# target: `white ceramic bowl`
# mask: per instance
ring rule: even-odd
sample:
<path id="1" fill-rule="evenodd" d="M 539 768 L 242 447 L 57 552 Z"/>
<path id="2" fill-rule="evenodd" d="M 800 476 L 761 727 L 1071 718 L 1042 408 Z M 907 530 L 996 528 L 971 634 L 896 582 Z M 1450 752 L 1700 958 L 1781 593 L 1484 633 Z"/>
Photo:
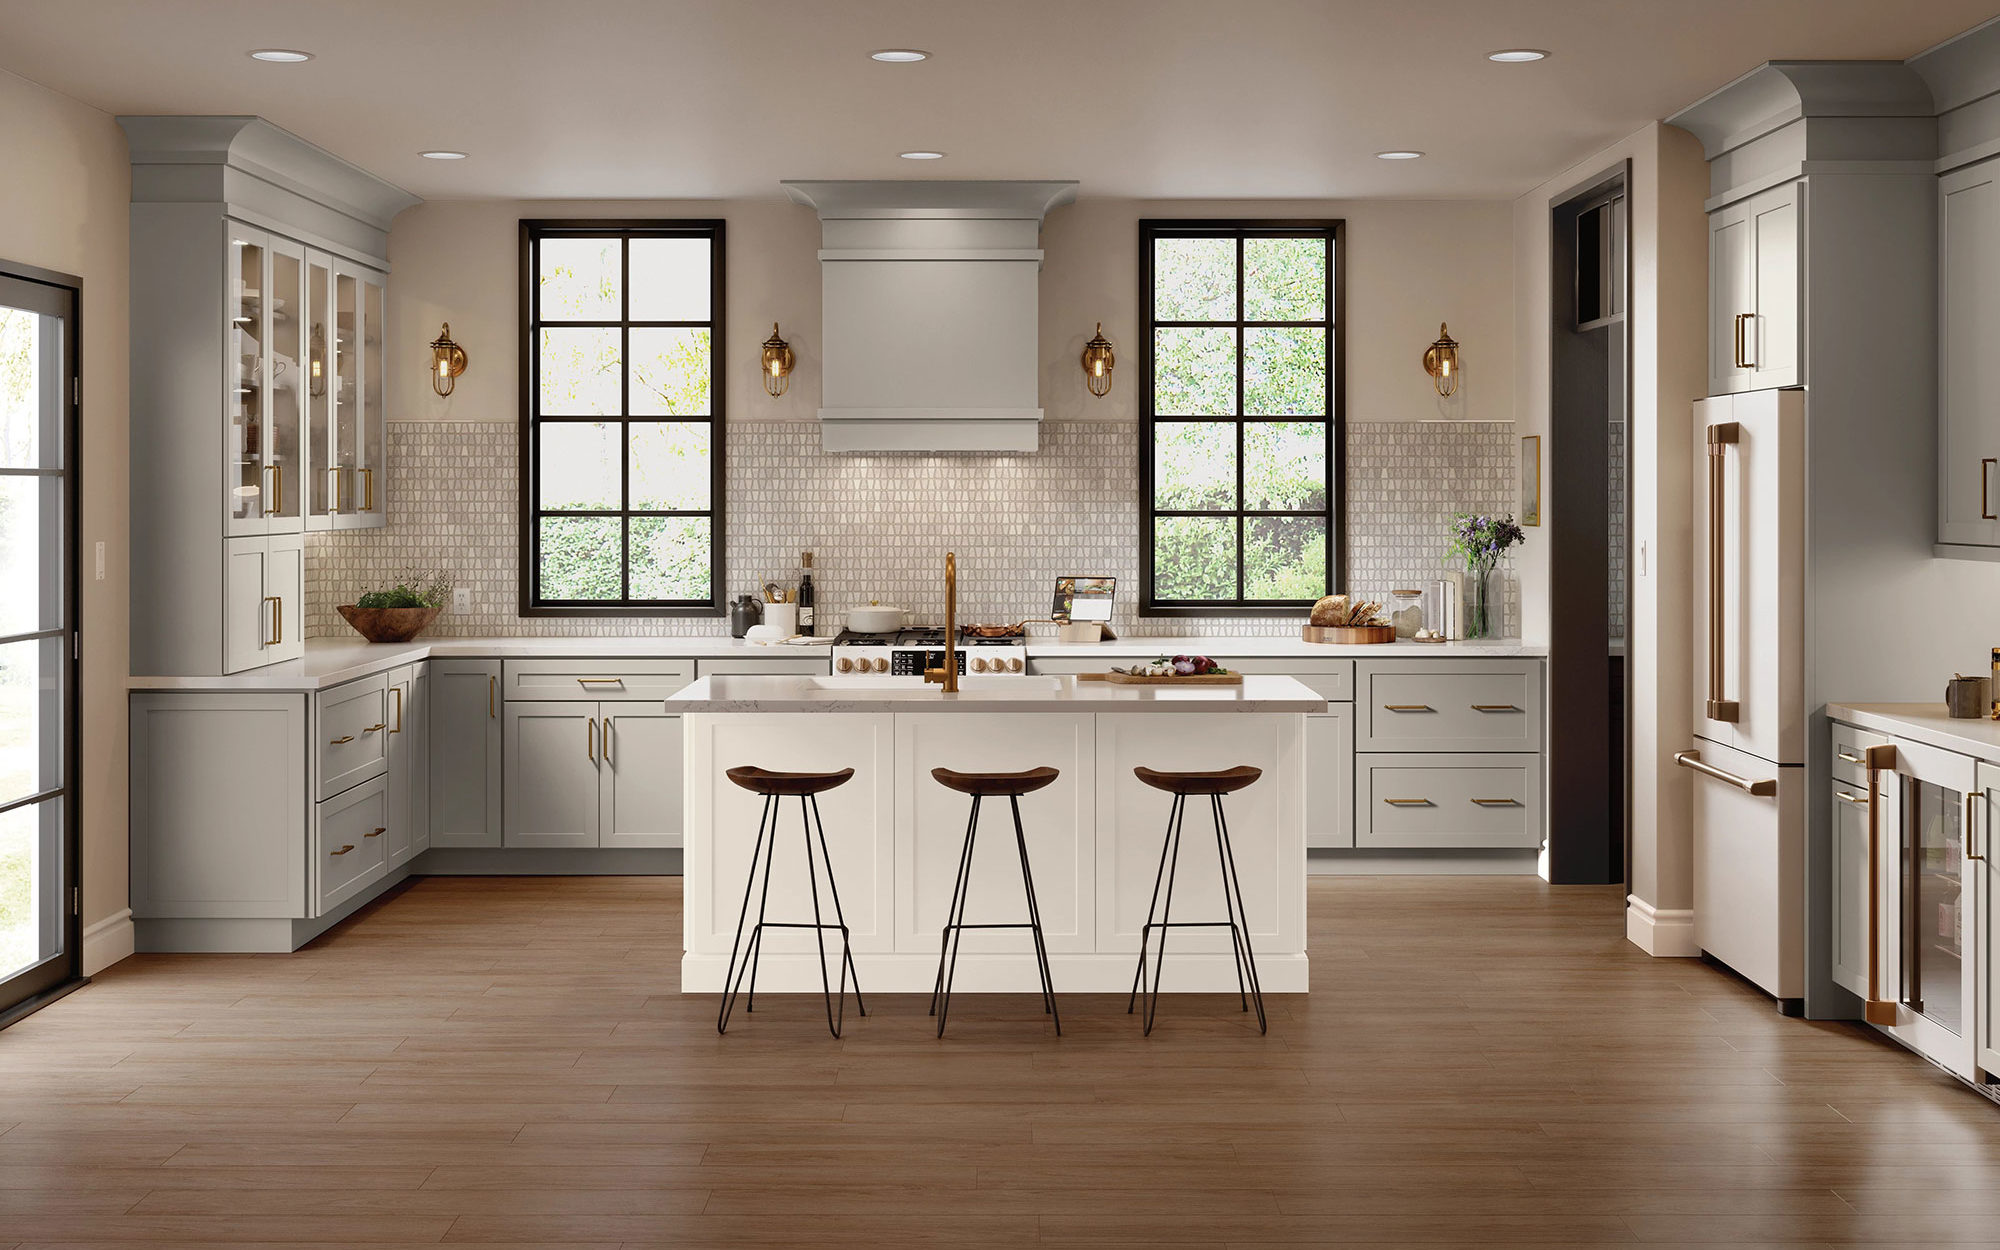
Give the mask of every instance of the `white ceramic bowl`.
<path id="1" fill-rule="evenodd" d="M 755 642 L 770 641 L 783 641 L 789 634 L 777 624 L 760 623 L 749 628 L 745 635 L 746 640 Z"/>
<path id="2" fill-rule="evenodd" d="M 876 605 L 851 609 L 847 617 L 846 625 L 849 630 L 859 633 L 885 633 L 902 628 L 906 614 L 902 608 Z"/>

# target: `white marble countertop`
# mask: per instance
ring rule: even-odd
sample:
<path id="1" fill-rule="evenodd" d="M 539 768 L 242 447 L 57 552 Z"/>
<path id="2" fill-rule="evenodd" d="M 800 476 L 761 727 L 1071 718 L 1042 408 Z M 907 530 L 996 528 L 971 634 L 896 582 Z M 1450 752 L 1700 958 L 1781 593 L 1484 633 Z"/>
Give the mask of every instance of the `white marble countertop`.
<path id="1" fill-rule="evenodd" d="M 847 713 L 914 712 L 1017 713 L 1315 713 L 1327 711 L 1326 701 L 1292 677 L 1249 674 L 1241 685 L 1125 685 L 1060 676 L 964 677 L 959 692 L 949 694 L 917 677 L 721 676 L 702 678 L 664 701 L 669 713 Z"/>
<path id="2" fill-rule="evenodd" d="M 1829 719 L 1860 728 L 1911 740 L 1995 763 L 2000 763 L 2000 723 L 1989 719 L 1959 719 L 1948 716 L 1945 705 L 1941 703 L 1880 704 L 1828 704 L 1827 712 Z"/>
<path id="3" fill-rule="evenodd" d="M 595 637 L 518 636 L 421 639 L 405 644 L 369 644 L 357 638 L 308 641 L 304 658 L 225 676 L 133 676 L 126 683 L 132 690 L 311 692 L 429 658 L 505 658 L 625 656 L 692 658 L 829 658 L 831 639 L 770 644 L 754 643 L 725 636 L 624 635 Z M 1296 636 L 1146 636 L 1093 643 L 1060 643 L 1048 638 L 1030 638 L 1025 647 L 1030 658 L 1103 658 L 1108 661 L 1180 654 L 1202 654 L 1214 657 L 1439 658 L 1469 659 L 1546 656 L 1547 647 L 1514 639 L 1430 644 L 1407 642 L 1361 646 L 1306 643 Z"/>

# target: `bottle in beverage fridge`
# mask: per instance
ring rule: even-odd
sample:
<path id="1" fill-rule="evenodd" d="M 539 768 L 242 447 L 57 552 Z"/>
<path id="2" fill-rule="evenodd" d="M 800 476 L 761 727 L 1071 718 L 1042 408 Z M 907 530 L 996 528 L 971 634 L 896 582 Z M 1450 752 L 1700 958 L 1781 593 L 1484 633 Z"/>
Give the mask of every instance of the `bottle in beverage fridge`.
<path id="1" fill-rule="evenodd" d="M 797 593 L 798 617 L 797 631 L 803 636 L 812 636 L 815 632 L 814 588 L 812 578 L 813 557 L 811 552 L 804 552 L 802 556 L 802 574 Z"/>

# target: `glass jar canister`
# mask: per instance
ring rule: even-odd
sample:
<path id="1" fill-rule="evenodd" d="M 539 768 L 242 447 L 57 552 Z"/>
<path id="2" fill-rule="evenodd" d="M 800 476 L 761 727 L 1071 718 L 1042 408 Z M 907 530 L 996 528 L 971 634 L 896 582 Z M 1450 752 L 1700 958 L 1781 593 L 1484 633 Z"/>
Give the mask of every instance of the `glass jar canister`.
<path id="1" fill-rule="evenodd" d="M 1414 638 L 1425 626 L 1424 594 L 1421 590 L 1399 589 L 1390 591 L 1387 608 L 1389 619 L 1399 639 Z"/>

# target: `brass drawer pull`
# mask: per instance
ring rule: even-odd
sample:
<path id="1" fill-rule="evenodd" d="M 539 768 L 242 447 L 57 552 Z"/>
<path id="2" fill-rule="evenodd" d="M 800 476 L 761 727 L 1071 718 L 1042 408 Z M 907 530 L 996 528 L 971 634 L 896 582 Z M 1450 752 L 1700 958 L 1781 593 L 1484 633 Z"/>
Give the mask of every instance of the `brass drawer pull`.
<path id="1" fill-rule="evenodd" d="M 623 677 L 579 677 L 574 679 L 581 685 L 606 684 L 623 686 L 624 682 Z"/>
<path id="2" fill-rule="evenodd" d="M 1870 802 L 1868 798 L 1845 791 L 1835 791 L 1835 800 L 1861 807 L 1868 807 Z"/>
<path id="3" fill-rule="evenodd" d="M 2000 459 L 1992 458 L 1982 458 L 1980 474 L 1981 482 L 1981 520 L 2000 520 L 2000 515 L 1991 511 L 1989 500 L 1988 485 L 1989 470 L 1993 466 L 2000 463 Z"/>
<path id="4" fill-rule="evenodd" d="M 1862 757 L 1846 751 L 1836 751 L 1837 759 L 1843 762 L 1862 767 L 1867 767 L 1867 761 Z"/>
<path id="5" fill-rule="evenodd" d="M 1472 704 L 1471 709 L 1482 713 L 1519 713 L 1524 710 L 1515 704 Z"/>
<path id="6" fill-rule="evenodd" d="M 378 837 L 386 833 L 386 827 L 377 827 L 364 836 L 368 838 Z"/>
<path id="7" fill-rule="evenodd" d="M 1425 807 L 1436 806 L 1433 802 L 1426 798 L 1386 798 L 1383 802 L 1393 807 Z"/>
<path id="8" fill-rule="evenodd" d="M 1511 798 L 1473 798 L 1470 802 L 1482 807 L 1518 807 L 1523 806 L 1519 800 Z"/>
<path id="9" fill-rule="evenodd" d="M 330 853 L 332 857 L 337 857 L 348 853 L 355 849 L 354 844 L 345 844 L 338 850 Z"/>
<path id="10" fill-rule="evenodd" d="M 1429 705 L 1419 704 L 1413 705 L 1383 705 L 1384 709 L 1392 712 L 1403 713 L 1431 712 L 1436 710 Z"/>
<path id="11" fill-rule="evenodd" d="M 342 745 L 354 741 L 354 735 L 345 735 L 331 740 L 330 745 Z"/>
<path id="12" fill-rule="evenodd" d="M 383 722 L 368 726 L 363 729 L 363 733 L 371 733 L 378 732 L 387 728 L 387 723 Z"/>

